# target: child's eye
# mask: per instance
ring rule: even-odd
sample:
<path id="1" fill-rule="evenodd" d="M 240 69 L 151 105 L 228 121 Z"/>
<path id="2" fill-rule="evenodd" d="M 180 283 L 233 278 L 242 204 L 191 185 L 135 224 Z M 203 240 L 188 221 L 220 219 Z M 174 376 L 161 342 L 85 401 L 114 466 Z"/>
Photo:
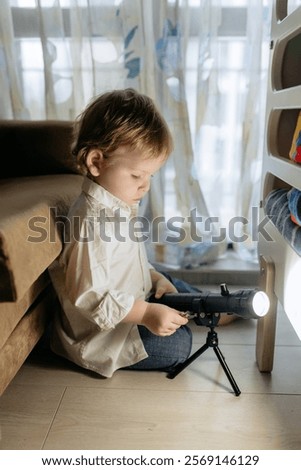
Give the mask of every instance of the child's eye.
<path id="1" fill-rule="evenodd" d="M 131 176 L 135 179 L 139 179 L 140 177 L 140 175 L 138 175 L 132 174 Z"/>

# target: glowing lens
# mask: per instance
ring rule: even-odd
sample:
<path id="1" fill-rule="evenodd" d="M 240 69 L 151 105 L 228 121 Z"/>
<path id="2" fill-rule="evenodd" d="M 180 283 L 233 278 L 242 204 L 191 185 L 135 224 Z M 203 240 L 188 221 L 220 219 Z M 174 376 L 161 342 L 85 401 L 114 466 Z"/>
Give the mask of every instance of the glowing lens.
<path id="1" fill-rule="evenodd" d="M 255 313 L 257 315 L 260 317 L 266 315 L 270 307 L 270 302 L 268 296 L 262 291 L 258 291 L 260 292 L 256 292 L 253 298 L 252 302 L 252 306 Z"/>

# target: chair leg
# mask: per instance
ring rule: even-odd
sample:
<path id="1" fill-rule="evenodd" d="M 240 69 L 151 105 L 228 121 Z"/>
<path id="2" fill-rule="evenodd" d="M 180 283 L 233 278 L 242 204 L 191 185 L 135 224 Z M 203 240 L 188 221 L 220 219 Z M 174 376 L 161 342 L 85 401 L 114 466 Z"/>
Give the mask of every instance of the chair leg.
<path id="1" fill-rule="evenodd" d="M 277 298 L 274 291 L 275 268 L 273 263 L 270 259 L 260 256 L 260 288 L 269 296 L 270 302 L 270 309 L 266 316 L 258 320 L 257 325 L 256 350 L 256 360 L 260 372 L 271 372 L 273 368 L 275 340 L 277 309 Z"/>

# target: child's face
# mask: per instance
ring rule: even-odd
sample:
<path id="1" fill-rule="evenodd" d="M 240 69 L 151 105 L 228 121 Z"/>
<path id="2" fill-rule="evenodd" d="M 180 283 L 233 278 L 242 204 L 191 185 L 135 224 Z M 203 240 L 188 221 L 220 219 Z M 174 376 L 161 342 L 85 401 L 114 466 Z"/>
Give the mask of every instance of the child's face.
<path id="1" fill-rule="evenodd" d="M 94 180 L 112 194 L 129 205 L 137 203 L 148 191 L 150 187 L 150 179 L 161 167 L 165 161 L 164 157 L 150 158 L 144 155 L 138 150 L 132 150 L 127 147 L 119 147 L 115 152 L 110 155 L 109 160 L 111 163 L 107 164 L 104 159 L 99 174 Z"/>

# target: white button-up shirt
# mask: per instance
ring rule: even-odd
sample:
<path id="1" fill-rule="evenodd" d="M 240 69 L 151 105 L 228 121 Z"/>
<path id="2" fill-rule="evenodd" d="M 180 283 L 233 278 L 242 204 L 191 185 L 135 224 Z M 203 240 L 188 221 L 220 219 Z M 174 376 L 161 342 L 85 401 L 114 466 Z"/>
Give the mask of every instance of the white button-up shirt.
<path id="1" fill-rule="evenodd" d="M 131 218 L 137 216 L 137 206 L 130 207 L 90 179 L 85 177 L 81 194 L 70 209 L 68 217 L 65 221 L 64 246 L 62 253 L 49 269 L 50 274 L 61 305 L 61 311 L 56 315 L 51 344 L 53 351 L 65 357 L 79 365 L 110 378 L 115 370 L 135 363 L 147 357 L 144 347 L 139 335 L 137 325 L 121 322 L 131 309 L 135 300 L 146 298 L 151 289 L 150 265 L 147 260 L 144 244 L 135 239 Z"/>

